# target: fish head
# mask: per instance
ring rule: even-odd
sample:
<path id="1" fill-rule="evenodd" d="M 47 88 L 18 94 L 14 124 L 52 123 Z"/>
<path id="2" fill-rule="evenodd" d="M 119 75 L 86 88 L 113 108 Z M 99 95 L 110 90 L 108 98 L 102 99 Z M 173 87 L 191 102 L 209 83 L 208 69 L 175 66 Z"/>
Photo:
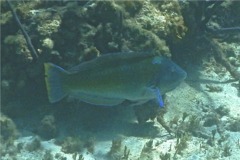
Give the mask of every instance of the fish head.
<path id="1" fill-rule="evenodd" d="M 187 77 L 187 73 L 180 67 L 172 61 L 170 59 L 162 57 L 155 57 L 154 61 L 153 59 L 153 64 L 157 65 L 157 69 L 153 79 L 151 81 L 155 88 L 159 88 L 161 92 L 161 94 L 163 94 L 174 89 Z"/>

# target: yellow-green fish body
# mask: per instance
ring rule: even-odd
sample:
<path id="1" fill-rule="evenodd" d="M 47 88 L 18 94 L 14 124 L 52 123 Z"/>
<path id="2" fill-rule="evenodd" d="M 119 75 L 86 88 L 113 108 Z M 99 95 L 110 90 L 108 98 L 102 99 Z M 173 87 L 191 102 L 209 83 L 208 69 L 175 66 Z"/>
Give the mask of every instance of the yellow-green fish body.
<path id="1" fill-rule="evenodd" d="M 45 78 L 50 102 L 56 102 L 68 95 L 78 98 L 81 100 L 91 104 L 111 106 L 119 104 L 125 100 L 129 100 L 135 102 L 145 102 L 155 98 L 162 102 L 161 95 L 175 88 L 186 76 L 186 72 L 170 60 L 152 53 L 115 53 L 101 56 L 93 60 L 81 64 L 67 71 L 51 63 L 45 63 L 45 70 L 46 76 Z M 160 102 L 160 107 L 164 103 Z"/>

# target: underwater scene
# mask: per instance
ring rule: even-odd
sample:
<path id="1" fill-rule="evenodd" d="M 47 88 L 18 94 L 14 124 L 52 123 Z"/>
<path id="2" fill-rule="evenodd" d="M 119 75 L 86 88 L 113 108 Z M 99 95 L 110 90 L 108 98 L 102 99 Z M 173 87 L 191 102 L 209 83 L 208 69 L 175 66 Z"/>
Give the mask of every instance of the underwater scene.
<path id="1" fill-rule="evenodd" d="M 209 0 L 194 1 L 182 0 L 85 0 L 1 0 L 1 99 L 0 122 L 0 160 L 240 160 L 240 1 L 226 0 L 213 1 Z"/>

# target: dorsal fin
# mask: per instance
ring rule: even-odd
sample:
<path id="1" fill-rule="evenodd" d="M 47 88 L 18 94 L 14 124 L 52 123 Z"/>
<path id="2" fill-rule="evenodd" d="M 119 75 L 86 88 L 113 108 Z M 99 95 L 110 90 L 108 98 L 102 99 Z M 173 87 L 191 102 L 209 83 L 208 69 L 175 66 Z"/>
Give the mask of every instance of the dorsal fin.
<path id="1" fill-rule="evenodd" d="M 81 63 L 81 64 L 74 67 L 69 70 L 69 72 L 73 73 L 78 72 L 83 70 L 87 70 L 92 68 L 96 68 L 100 66 L 102 67 L 103 65 L 106 67 L 111 67 L 118 64 L 123 63 L 127 63 L 133 61 L 137 61 L 143 59 L 147 58 L 145 57 L 150 57 L 157 56 L 157 54 L 153 52 L 119 52 L 117 53 L 111 53 L 102 55 L 92 60 L 85 62 Z"/>

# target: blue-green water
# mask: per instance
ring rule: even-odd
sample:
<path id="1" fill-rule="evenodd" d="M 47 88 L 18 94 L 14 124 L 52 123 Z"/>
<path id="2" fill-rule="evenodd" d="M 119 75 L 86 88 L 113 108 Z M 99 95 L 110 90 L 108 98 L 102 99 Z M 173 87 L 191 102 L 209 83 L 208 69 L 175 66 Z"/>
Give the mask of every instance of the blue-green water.
<path id="1" fill-rule="evenodd" d="M 1 1 L 1 106 L 0 125 L 1 129 L 0 142 L 0 159 L 6 160 L 17 159 L 22 160 L 61 159 L 108 160 L 123 159 L 128 160 L 203 159 L 228 159 L 235 160 L 239 159 L 240 141 L 240 96 L 240 67 L 239 26 L 240 4 L 236 1 L 93 1 L 10 1 L 11 8 L 6 1 Z M 81 64 L 92 62 L 105 54 L 125 52 L 110 63 L 113 65 L 90 63 L 82 76 L 89 77 L 97 77 L 86 80 L 86 92 L 91 89 L 95 92 L 100 90 L 98 97 L 95 95 L 81 94 L 82 98 L 71 97 L 67 96 L 55 103 L 49 102 L 45 80 L 44 63 L 53 63 L 69 71 L 75 66 L 80 65 L 77 69 L 84 70 Z M 176 80 L 170 73 L 174 71 L 174 67 L 165 68 L 157 75 L 152 73 L 151 65 L 162 64 L 159 58 L 151 60 L 152 63 L 141 63 L 148 59 L 130 58 L 124 59 L 126 53 L 154 53 L 161 57 L 167 57 L 174 63 L 187 72 L 187 78 L 170 89 L 165 85 Z M 93 105 L 108 100 L 116 96 L 123 87 L 118 86 L 111 80 L 116 71 L 112 66 L 124 64 L 129 81 L 120 76 L 114 80 L 124 79 L 126 90 L 131 91 L 121 95 L 124 100 L 117 105 Z M 151 77 L 156 82 L 162 83 L 167 74 L 169 78 L 163 86 L 153 88 L 149 85 L 153 94 L 162 96 L 139 102 L 126 97 L 139 97 L 139 81 Z M 138 73 L 144 73 L 139 77 L 135 70 L 128 70 L 132 64 L 139 67 Z M 95 74 L 106 73 L 104 78 L 99 78 Z M 87 99 L 95 104 L 85 103 Z M 94 85 L 87 86 L 92 81 Z M 98 83 L 103 79 L 105 83 Z M 160 90 L 167 87 L 166 91 Z M 75 84 L 75 80 L 70 81 Z"/>

